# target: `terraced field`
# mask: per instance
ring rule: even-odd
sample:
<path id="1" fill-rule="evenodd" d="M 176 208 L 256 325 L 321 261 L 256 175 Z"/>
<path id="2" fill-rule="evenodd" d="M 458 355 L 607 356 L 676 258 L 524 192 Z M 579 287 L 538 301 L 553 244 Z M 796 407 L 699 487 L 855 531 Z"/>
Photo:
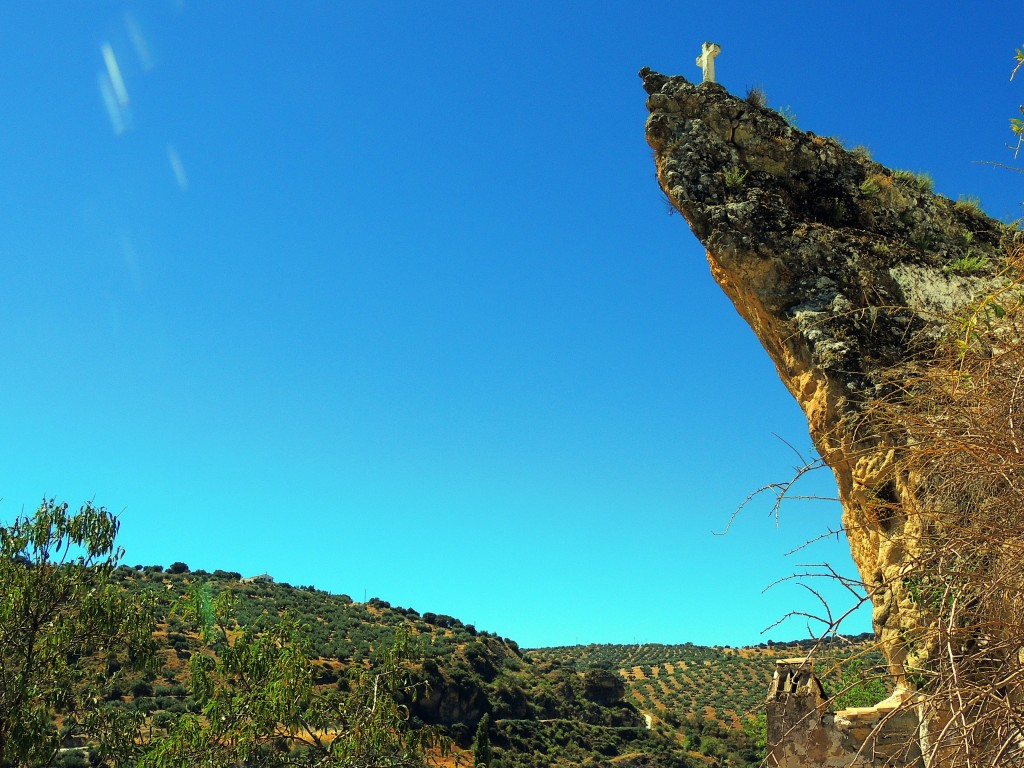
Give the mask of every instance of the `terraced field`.
<path id="1" fill-rule="evenodd" d="M 596 666 L 617 670 L 626 682 L 629 699 L 642 711 L 661 717 L 677 718 L 692 714 L 711 715 L 727 724 L 759 711 L 765 700 L 777 659 L 808 655 L 814 644 L 802 641 L 742 648 L 647 644 L 643 645 L 594 645 L 536 649 L 531 654 L 570 664 L 581 670 Z M 827 651 L 832 656 L 845 657 L 866 652 L 873 637 L 859 636 Z M 869 655 L 870 665 L 877 664 L 880 659 L 875 655 Z M 827 663 L 820 666 L 828 685 Z M 815 655 L 826 656 L 819 650 Z"/>

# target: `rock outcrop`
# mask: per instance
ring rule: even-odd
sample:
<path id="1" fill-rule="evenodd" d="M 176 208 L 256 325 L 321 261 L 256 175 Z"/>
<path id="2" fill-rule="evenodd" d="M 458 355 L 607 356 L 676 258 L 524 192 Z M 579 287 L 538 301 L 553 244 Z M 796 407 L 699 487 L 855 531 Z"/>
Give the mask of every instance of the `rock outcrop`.
<path id="1" fill-rule="evenodd" d="M 647 141 L 654 150 L 659 184 L 706 249 L 712 274 L 771 356 L 782 380 L 804 410 L 817 451 L 835 473 L 853 557 L 872 600 L 874 625 L 898 686 L 916 687 L 913 670 L 930 649 L 907 642 L 908 634 L 935 620 L 924 605 L 920 583 L 908 577 L 910 564 L 920 561 L 934 518 L 917 514 L 929 492 L 929 478 L 905 469 L 907 435 L 879 414 L 878 407 L 901 382 L 930 367 L 936 347 L 921 341 L 938 338 L 948 329 L 950 316 L 1000 283 L 1008 227 L 983 215 L 974 203 L 953 201 L 933 193 L 928 177 L 889 169 L 872 161 L 866 151 L 849 151 L 832 139 L 797 130 L 782 116 L 755 102 L 736 98 L 715 82 L 695 85 L 680 77 L 667 77 L 645 68 L 640 72 L 648 98 Z M 951 509 L 939 513 L 962 516 L 970 511 Z"/>

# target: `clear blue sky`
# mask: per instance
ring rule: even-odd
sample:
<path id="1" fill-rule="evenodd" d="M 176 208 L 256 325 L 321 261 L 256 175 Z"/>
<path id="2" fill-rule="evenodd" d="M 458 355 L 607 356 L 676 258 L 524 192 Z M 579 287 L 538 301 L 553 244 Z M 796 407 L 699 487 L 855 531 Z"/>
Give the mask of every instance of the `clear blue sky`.
<path id="1" fill-rule="evenodd" d="M 0 162 L 7 192 L 0 213 L 4 257 L 0 299 L 0 520 L 31 511 L 45 494 L 77 504 L 88 498 L 121 514 L 125 562 L 229 569 L 452 615 L 530 646 L 595 642 L 752 643 L 807 635 L 800 621 L 758 634 L 789 610 L 815 610 L 814 597 L 795 585 L 761 591 L 805 562 L 827 561 L 852 574 L 844 541 L 785 557 L 793 546 L 839 524 L 836 504 L 793 504 L 776 525 L 765 504 L 751 506 L 727 536 L 714 536 L 748 491 L 788 476 L 795 458 L 773 433 L 806 450 L 807 425 L 761 348 L 712 281 L 700 247 L 680 217 L 667 215 L 644 138 L 645 96 L 636 73 L 643 66 L 695 78 L 701 41 L 719 42 L 718 79 L 736 94 L 760 83 L 774 107 L 790 106 L 802 128 L 869 146 L 884 164 L 932 172 L 939 192 L 977 195 L 996 217 L 1019 217 L 1023 177 L 976 160 L 1013 162 L 1007 121 L 1024 98 L 1024 82 L 1009 83 L 1013 49 L 1024 42 L 1019 3 L 491 3 L 9 2 L 0 13 Z M 820 472 L 806 492 L 831 495 L 835 484 Z M 863 610 L 846 627 L 853 633 L 870 627 Z"/>

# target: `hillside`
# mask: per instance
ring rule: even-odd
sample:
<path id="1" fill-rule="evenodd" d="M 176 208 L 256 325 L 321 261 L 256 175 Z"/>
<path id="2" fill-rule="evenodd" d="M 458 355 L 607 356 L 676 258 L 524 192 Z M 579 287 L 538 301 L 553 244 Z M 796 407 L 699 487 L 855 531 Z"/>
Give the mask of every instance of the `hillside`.
<path id="1" fill-rule="evenodd" d="M 524 651 L 512 640 L 475 628 L 453 617 L 394 606 L 375 598 L 363 603 L 312 588 L 276 583 L 242 582 L 238 573 L 192 571 L 178 562 L 165 571 L 158 566 L 118 567 L 113 576 L 128 591 L 149 595 L 158 605 L 159 664 L 149 672 L 123 675 L 111 666 L 104 695 L 113 705 L 144 712 L 156 729 L 165 728 L 176 714 L 196 707 L 190 698 L 187 660 L 204 646 L 200 638 L 171 608 L 190 585 L 205 584 L 213 595 L 228 591 L 234 596 L 236 625 L 261 630 L 274 625 L 287 610 L 295 613 L 307 629 L 316 660 L 317 685 L 344 686 L 347 671 L 390 645 L 398 631 L 408 632 L 420 656 L 413 671 L 428 686 L 426 694 L 406 702 L 413 725 L 436 725 L 452 736 L 464 763 L 480 718 L 489 714 L 496 764 L 505 768 L 594 765 L 682 766 L 695 765 L 753 765 L 759 761 L 755 745 L 737 717 L 746 702 L 763 698 L 773 656 L 755 648 L 748 651 L 680 646 L 585 646 Z M 656 715 L 655 727 L 649 729 L 641 711 Z M 686 684 L 703 692 L 668 694 L 669 689 L 683 691 Z"/>
<path id="2" fill-rule="evenodd" d="M 809 640 L 780 643 L 763 643 L 757 646 L 739 648 L 698 646 L 693 644 L 592 645 L 537 649 L 531 652 L 536 656 L 569 665 L 579 670 L 596 667 L 615 670 L 626 683 L 627 699 L 641 711 L 674 725 L 689 715 L 713 717 L 730 726 L 740 727 L 741 720 L 760 713 L 773 674 L 776 660 L 813 654 L 821 660 L 818 667 L 821 677 L 837 693 L 842 691 L 841 670 L 834 665 L 840 660 L 860 658 L 861 677 L 870 678 L 873 670 L 879 670 L 882 660 L 874 647 L 874 638 L 869 633 L 847 638 L 839 638 L 825 646 Z"/>

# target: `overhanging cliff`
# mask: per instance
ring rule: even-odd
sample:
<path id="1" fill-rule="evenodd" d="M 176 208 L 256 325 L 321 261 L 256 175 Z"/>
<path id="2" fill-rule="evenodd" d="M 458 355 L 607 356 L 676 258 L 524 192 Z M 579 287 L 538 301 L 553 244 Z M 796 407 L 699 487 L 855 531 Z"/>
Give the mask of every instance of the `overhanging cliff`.
<path id="1" fill-rule="evenodd" d="M 907 643 L 907 631 L 933 620 L 922 605 L 920 586 L 908 578 L 908 564 L 919 558 L 931 520 L 912 512 L 921 509 L 928 478 L 914 477 L 901 463 L 909 437 L 880 414 L 877 403 L 886 399 L 901 380 L 928 368 L 935 348 L 921 341 L 944 334 L 953 314 L 1000 282 L 1008 227 L 983 215 L 975 204 L 953 201 L 933 193 L 928 177 L 889 169 L 871 160 L 866 152 L 847 151 L 836 140 L 797 130 L 774 111 L 731 95 L 720 85 L 661 75 L 645 68 L 640 72 L 648 98 L 647 141 L 654 150 L 659 184 L 706 249 L 712 274 L 769 353 L 783 382 L 805 411 L 815 445 L 836 476 L 852 553 L 874 605 L 873 622 L 898 683 L 907 685 L 908 667 L 930 650 Z"/>

